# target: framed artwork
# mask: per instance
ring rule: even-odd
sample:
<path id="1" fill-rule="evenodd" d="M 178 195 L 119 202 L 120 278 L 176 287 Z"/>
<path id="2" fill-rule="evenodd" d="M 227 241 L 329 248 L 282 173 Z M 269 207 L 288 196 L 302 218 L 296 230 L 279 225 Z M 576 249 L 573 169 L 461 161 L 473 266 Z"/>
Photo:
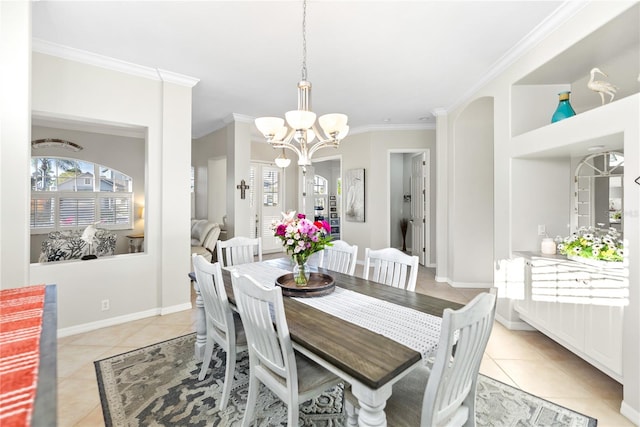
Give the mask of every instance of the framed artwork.
<path id="1" fill-rule="evenodd" d="M 345 181 L 344 185 L 346 193 L 345 204 L 345 212 L 346 220 L 352 222 L 365 222 L 365 168 L 347 170 L 345 174 Z"/>
<path id="2" fill-rule="evenodd" d="M 334 201 L 336 200 L 336 196 L 335 195 L 331 195 L 329 198 L 329 200 Z"/>
<path id="3" fill-rule="evenodd" d="M 330 213 L 330 218 L 338 218 L 338 214 L 336 213 Z"/>
<path id="4" fill-rule="evenodd" d="M 329 204 L 330 202 L 330 207 L 335 207 L 336 205 L 336 201 L 330 201 Z"/>
<path id="5" fill-rule="evenodd" d="M 330 212 L 337 212 L 337 208 L 335 207 L 331 207 L 330 210 Z"/>

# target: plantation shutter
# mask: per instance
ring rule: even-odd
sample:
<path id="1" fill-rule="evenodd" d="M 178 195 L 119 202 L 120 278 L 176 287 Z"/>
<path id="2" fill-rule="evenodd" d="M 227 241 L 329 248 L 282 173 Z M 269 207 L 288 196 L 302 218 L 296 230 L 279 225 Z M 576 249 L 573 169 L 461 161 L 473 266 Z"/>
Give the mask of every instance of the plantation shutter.
<path id="1" fill-rule="evenodd" d="M 55 226 L 55 197 L 51 196 L 43 196 L 39 195 L 37 196 L 33 196 L 31 200 L 30 215 L 30 227 L 33 229 L 53 229 Z"/>
<path id="2" fill-rule="evenodd" d="M 101 195 L 99 199 L 99 212 L 101 224 L 108 225 L 129 224 L 132 220 L 132 207 L 131 198 L 126 196 L 120 197 L 113 197 L 111 196 L 105 197 Z"/>
<path id="3" fill-rule="evenodd" d="M 96 222 L 96 212 L 95 208 L 96 202 L 95 198 L 89 197 L 69 197 L 61 195 L 59 199 L 59 216 L 58 225 L 61 227 L 78 227 L 87 226 L 95 222 Z"/>

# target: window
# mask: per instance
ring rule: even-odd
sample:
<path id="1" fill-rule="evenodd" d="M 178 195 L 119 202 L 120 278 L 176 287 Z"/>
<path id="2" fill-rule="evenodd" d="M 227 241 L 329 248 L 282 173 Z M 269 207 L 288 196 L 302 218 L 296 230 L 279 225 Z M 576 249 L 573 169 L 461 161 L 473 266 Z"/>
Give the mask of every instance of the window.
<path id="1" fill-rule="evenodd" d="M 278 198 L 279 192 L 279 184 L 278 180 L 279 176 L 279 172 L 276 170 L 271 170 L 263 169 L 263 206 L 277 206 L 279 202 Z"/>
<path id="2" fill-rule="evenodd" d="M 82 228 L 99 221 L 100 227 L 114 229 L 133 229 L 133 205 L 132 178 L 118 171 L 101 165 L 69 158 L 31 157 L 31 201 L 30 224 L 33 233 L 45 233 L 51 231 L 65 229 Z"/>

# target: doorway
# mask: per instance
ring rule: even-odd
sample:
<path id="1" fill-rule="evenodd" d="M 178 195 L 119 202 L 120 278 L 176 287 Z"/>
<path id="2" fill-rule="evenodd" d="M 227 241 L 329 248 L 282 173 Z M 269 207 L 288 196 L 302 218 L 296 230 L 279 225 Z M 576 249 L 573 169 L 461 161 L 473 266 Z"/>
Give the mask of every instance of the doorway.
<path id="1" fill-rule="evenodd" d="M 427 266 L 433 266 L 434 262 L 431 258 L 432 252 L 430 239 L 432 224 L 432 203 L 430 185 L 430 150 L 401 150 L 389 153 L 389 202 L 390 234 L 389 238 L 390 246 L 419 257 L 419 264 Z"/>
<path id="2" fill-rule="evenodd" d="M 285 211 L 284 196 L 285 183 L 283 170 L 269 163 L 264 163 L 252 162 L 250 167 L 249 186 L 250 210 L 250 238 L 261 237 L 263 253 L 270 253 L 277 252 L 282 250 L 282 241 L 278 238 L 274 237 L 274 232 L 271 227 L 273 222 L 281 219 L 281 213 Z"/>
<path id="3" fill-rule="evenodd" d="M 342 203 L 342 183 L 341 156 L 336 156 L 313 160 L 312 176 L 307 170 L 307 178 L 313 182 L 313 186 L 307 186 L 312 190 L 309 199 L 314 210 L 310 212 L 307 206 L 307 211 L 313 214 L 314 220 L 321 219 L 328 221 L 331 227 L 331 234 L 334 240 L 339 240 L 341 237 Z"/>

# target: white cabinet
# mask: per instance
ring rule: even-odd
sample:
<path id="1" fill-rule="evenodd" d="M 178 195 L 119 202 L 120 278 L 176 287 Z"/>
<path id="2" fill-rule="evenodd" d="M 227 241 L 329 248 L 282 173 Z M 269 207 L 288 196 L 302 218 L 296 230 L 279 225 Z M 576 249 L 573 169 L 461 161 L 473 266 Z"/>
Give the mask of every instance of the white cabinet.
<path id="1" fill-rule="evenodd" d="M 618 381 L 622 382 L 622 341 L 624 308 L 628 290 L 627 270 L 622 268 L 610 269 L 591 266 L 568 260 L 561 256 L 545 256 L 528 252 L 517 253 L 525 258 L 525 286 L 524 299 L 516 301 L 515 309 L 523 320 L 564 346 Z"/>

